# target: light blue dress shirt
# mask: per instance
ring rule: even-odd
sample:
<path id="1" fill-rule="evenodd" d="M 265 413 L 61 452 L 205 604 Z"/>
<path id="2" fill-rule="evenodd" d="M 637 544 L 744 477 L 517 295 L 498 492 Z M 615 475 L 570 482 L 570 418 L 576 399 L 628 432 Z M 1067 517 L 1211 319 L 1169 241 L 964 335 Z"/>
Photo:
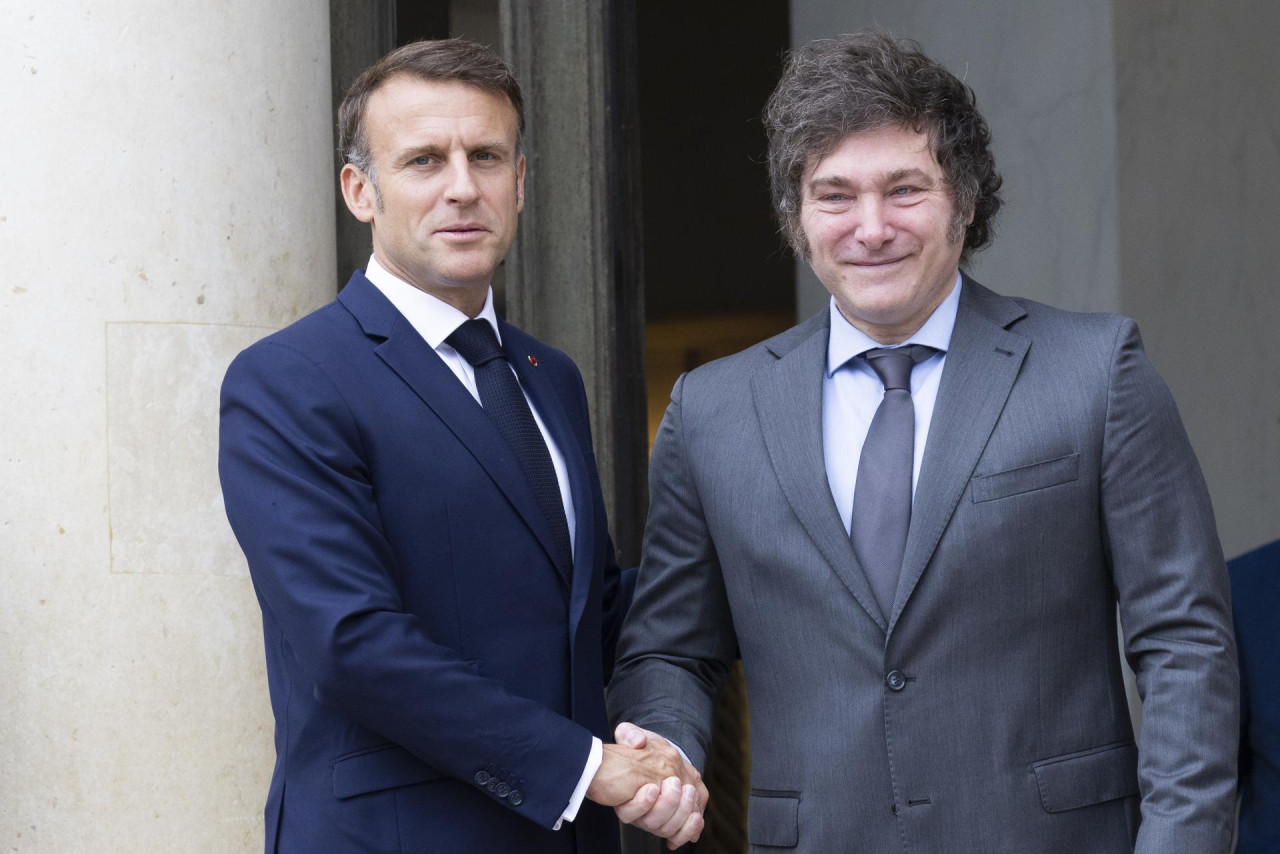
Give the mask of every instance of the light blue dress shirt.
<path id="1" fill-rule="evenodd" d="M 870 349 L 884 346 L 849 323 L 840 312 L 833 297 L 830 303 L 830 331 L 827 364 L 823 382 L 822 409 L 824 458 L 829 487 L 846 531 L 850 530 L 854 494 L 861 453 L 871 422 L 884 394 L 883 385 L 867 360 L 855 357 Z M 914 367 L 911 378 L 911 390 L 915 411 L 915 427 L 912 490 L 914 495 L 939 384 L 956 318 L 962 282 L 958 274 L 955 286 L 920 328 L 901 345 L 924 344 L 940 351 Z"/>

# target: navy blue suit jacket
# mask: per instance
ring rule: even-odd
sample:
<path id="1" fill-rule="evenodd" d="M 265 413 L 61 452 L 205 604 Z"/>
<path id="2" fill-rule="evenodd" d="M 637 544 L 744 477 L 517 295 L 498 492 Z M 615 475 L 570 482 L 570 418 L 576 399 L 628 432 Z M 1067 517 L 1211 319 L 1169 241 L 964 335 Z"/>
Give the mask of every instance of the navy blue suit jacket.
<path id="1" fill-rule="evenodd" d="M 1242 728 L 1240 748 L 1240 782 L 1241 800 L 1237 854 L 1272 854 L 1280 850 L 1280 657 L 1276 652 L 1280 637 L 1280 541 L 1256 550 L 1229 562 L 1242 691 Z"/>
<path id="2" fill-rule="evenodd" d="M 359 272 L 334 302 L 247 349 L 232 362 L 222 388 L 219 468 L 228 516 L 245 554 L 262 611 L 277 756 L 266 807 L 266 852 L 606 852 L 618 849 L 614 814 L 587 801 L 573 824 L 553 832 L 586 763 L 592 735 L 608 737 L 603 695 L 623 600 L 604 513 L 581 375 L 568 357 L 502 322 L 500 334 L 511 363 L 565 459 L 577 517 L 572 583 L 555 570 L 550 530 L 510 450 L 478 403 L 391 303 Z"/>

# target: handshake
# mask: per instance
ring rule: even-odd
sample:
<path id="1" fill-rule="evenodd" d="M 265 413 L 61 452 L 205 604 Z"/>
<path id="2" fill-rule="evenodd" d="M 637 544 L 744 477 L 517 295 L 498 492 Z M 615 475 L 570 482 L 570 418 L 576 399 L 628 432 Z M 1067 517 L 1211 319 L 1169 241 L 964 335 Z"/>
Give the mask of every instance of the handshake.
<path id="1" fill-rule="evenodd" d="M 667 839 L 667 848 L 673 850 L 684 844 L 698 839 L 704 826 L 703 812 L 709 795 L 698 771 L 666 739 L 624 721 L 615 730 L 616 744 L 605 744 L 602 762 L 587 790 L 586 797 L 595 802 L 614 808 L 620 820 Z"/>

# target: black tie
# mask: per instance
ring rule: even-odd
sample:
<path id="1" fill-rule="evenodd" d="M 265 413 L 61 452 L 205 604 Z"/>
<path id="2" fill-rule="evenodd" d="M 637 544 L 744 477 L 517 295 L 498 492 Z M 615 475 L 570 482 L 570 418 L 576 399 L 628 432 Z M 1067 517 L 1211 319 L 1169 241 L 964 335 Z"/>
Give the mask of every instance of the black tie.
<path id="1" fill-rule="evenodd" d="M 876 348 L 862 354 L 880 378 L 885 388 L 884 397 L 872 420 L 861 454 L 855 488 L 851 526 L 852 544 L 887 622 L 891 618 L 907 537 L 911 512 L 914 445 L 914 407 L 910 392 L 910 378 L 913 367 L 938 351 L 920 344 L 891 349 Z"/>
<path id="2" fill-rule="evenodd" d="M 472 319 L 463 323 L 446 340 L 473 368 L 482 405 L 515 455 L 549 524 L 555 547 L 555 560 L 567 579 L 572 573 L 572 554 L 568 528 L 557 477 L 548 449 L 534 419 L 532 412 L 489 322 L 482 319 Z"/>

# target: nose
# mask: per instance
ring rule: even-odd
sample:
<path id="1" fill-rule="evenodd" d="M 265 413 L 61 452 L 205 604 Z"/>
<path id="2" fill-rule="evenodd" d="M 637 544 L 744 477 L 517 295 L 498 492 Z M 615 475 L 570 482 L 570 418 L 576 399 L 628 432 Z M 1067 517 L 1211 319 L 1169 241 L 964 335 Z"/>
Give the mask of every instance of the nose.
<path id="1" fill-rule="evenodd" d="M 859 207 L 859 220 L 853 237 L 869 249 L 876 250 L 894 238 L 896 232 L 889 221 L 883 201 L 872 194 L 863 194 Z"/>
<path id="2" fill-rule="evenodd" d="M 471 168 L 471 162 L 466 157 L 450 160 L 448 182 L 446 189 L 446 194 L 448 201 L 462 205 L 468 204 L 476 200 L 479 195 L 479 190 Z"/>

